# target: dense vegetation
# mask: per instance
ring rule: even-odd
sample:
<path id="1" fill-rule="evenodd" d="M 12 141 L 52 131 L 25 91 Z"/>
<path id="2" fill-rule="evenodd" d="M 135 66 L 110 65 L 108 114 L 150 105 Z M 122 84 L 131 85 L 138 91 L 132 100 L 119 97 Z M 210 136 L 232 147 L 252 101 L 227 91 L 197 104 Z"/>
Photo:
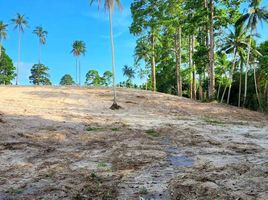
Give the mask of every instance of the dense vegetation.
<path id="1" fill-rule="evenodd" d="M 268 20 L 268 13 L 265 7 L 262 7 L 261 0 L 249 0 L 251 1 L 240 0 L 236 1 L 232 0 L 191 0 L 187 1 L 177 0 L 158 1 L 150 0 L 134 0 L 131 7 L 133 21 L 130 28 L 130 32 L 137 37 L 135 52 L 135 63 L 138 69 L 145 62 L 145 69 L 148 73 L 148 78 L 143 88 L 148 86 L 151 90 L 174 94 L 204 101 L 217 99 L 222 102 L 239 106 L 243 106 L 260 110 L 267 109 L 267 86 L 268 82 L 267 71 L 268 67 L 265 61 L 267 54 L 267 42 L 257 45 L 255 40 L 259 23 Z M 242 3 L 248 2 L 248 11 L 244 13 L 240 12 Z"/>
<path id="2" fill-rule="evenodd" d="M 268 22 L 268 11 L 262 4 L 262 0 L 190 0 L 186 1 L 180 0 L 133 0 L 131 5 L 132 23 L 129 29 L 131 33 L 137 38 L 134 53 L 134 68 L 127 65 L 123 67 L 123 75 L 127 78 L 125 82 L 120 82 L 117 86 L 141 88 L 172 94 L 202 101 L 211 101 L 216 100 L 220 102 L 262 111 L 268 110 L 267 104 L 268 100 L 268 42 L 258 43 L 258 25 L 263 21 Z M 110 33 L 112 57 L 112 72 L 108 71 L 101 76 L 97 70 L 88 70 L 85 85 L 94 86 L 114 86 L 114 104 L 117 108 L 116 98 L 113 29 L 113 13 L 115 5 L 122 9 L 120 0 L 104 0 L 104 6 L 109 12 Z M 32 68 L 31 84 L 49 84 L 48 68 L 41 64 L 41 47 L 46 44 L 47 31 L 38 25 L 33 32 L 39 39 L 38 63 Z M 16 77 L 16 84 L 19 84 L 20 48 L 21 34 L 29 27 L 27 19 L 24 15 L 18 14 L 11 21 L 14 27 L 18 32 L 18 51 L 17 74 L 14 73 L 14 68 L 10 67 L 11 72 L 5 74 L 1 68 L 0 84 L 11 84 L 11 80 Z M 60 85 L 81 85 L 80 56 L 86 53 L 86 44 L 80 40 L 73 41 L 71 53 L 76 57 L 76 76 L 75 83 L 70 75 L 66 75 L 60 80 Z M 2 49 L 2 42 L 7 36 L 7 24 L 0 21 L 0 49 Z M 143 83 L 139 86 L 132 81 L 136 76 Z M 242 3 L 247 3 L 248 9 L 242 12 Z M 40 82 L 41 79 L 37 76 L 40 71 L 46 82 Z M 2 68 L 7 56 L 1 52 L 0 58 L 3 57 Z M 90 0 L 91 4 L 96 0 Z"/>

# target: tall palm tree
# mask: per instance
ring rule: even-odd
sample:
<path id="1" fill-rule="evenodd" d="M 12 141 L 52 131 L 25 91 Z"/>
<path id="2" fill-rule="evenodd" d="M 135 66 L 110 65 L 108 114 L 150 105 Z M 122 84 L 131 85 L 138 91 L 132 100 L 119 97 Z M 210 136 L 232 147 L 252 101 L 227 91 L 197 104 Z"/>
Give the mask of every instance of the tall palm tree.
<path id="1" fill-rule="evenodd" d="M 18 13 L 17 14 L 15 17 L 16 18 L 11 19 L 12 24 L 13 22 L 14 28 L 15 29 L 19 30 L 18 31 L 18 57 L 17 70 L 16 81 L 16 85 L 18 85 L 19 79 L 19 75 L 20 59 L 20 55 L 21 39 L 21 33 L 23 33 L 25 29 L 28 25 L 28 21 L 26 19 L 25 15 L 22 15 Z"/>
<path id="2" fill-rule="evenodd" d="M 43 27 L 39 26 L 37 26 L 33 32 L 33 34 L 37 35 L 37 36 L 39 39 L 39 56 L 38 61 L 40 65 L 41 62 L 41 49 L 42 45 L 45 45 L 46 43 L 46 39 L 48 32 L 43 29 Z"/>
<path id="3" fill-rule="evenodd" d="M 79 60 L 81 55 L 85 55 L 86 50 L 86 46 L 84 42 L 82 41 L 77 41 L 79 40 L 75 41 L 74 42 L 72 46 L 72 48 L 73 48 L 71 52 L 76 58 L 76 84 L 78 80 L 77 81 L 78 74 L 79 76 L 79 85 L 81 85 L 81 81 L 80 66 L 80 60 Z"/>
<path id="4" fill-rule="evenodd" d="M 262 0 L 251 0 L 251 2 L 249 6 L 248 12 L 240 17 L 238 21 L 236 22 L 236 26 L 240 26 L 244 24 L 246 24 L 247 29 L 250 31 L 250 38 L 248 44 L 248 51 L 246 64 L 245 79 L 245 87 L 244 94 L 243 107 L 245 107 L 247 95 L 247 79 L 249 64 L 251 48 L 252 38 L 255 31 L 256 33 L 257 26 L 259 22 L 266 21 L 267 23 L 268 19 L 268 12 L 266 9 L 266 7 L 261 7 L 260 4 Z"/>
<path id="5" fill-rule="evenodd" d="M 247 40 L 248 38 L 245 30 L 243 26 L 238 26 L 240 27 L 236 27 L 234 32 L 232 31 L 230 31 L 230 33 L 228 37 L 224 47 L 223 50 L 225 50 L 227 54 L 233 52 L 234 57 L 233 60 L 233 64 L 231 70 L 229 80 L 230 78 L 230 83 L 229 87 L 227 100 L 227 104 L 229 104 L 231 89 L 232 88 L 233 76 L 236 65 L 237 54 L 241 55 L 241 54 L 247 47 Z M 226 86 L 227 88 L 227 85 Z"/>
<path id="6" fill-rule="evenodd" d="M 126 65 L 125 65 L 122 70 L 123 71 L 123 75 L 127 77 L 128 79 L 127 78 L 127 83 L 129 83 L 130 85 L 132 79 L 135 78 L 135 70 L 133 68 Z"/>
<path id="7" fill-rule="evenodd" d="M 5 38 L 6 40 L 7 34 L 7 26 L 9 26 L 2 21 L 0 21 L 0 58 L 1 60 L 2 48 L 2 43 Z"/>
<path id="8" fill-rule="evenodd" d="M 111 109 L 120 109 L 120 107 L 117 103 L 116 96 L 116 92 L 115 75 L 115 64 L 114 47 L 113 30 L 112 19 L 114 8 L 114 7 L 116 3 L 119 8 L 121 11 L 122 7 L 120 0 L 104 0 L 104 8 L 108 10 L 109 14 L 110 32 L 111 52 L 112 50 L 112 64 L 113 82 L 113 96 L 114 96 L 113 100 L 113 104 L 111 107 Z M 96 1 L 97 1 L 100 6 L 101 0 L 90 0 L 91 4 Z"/>

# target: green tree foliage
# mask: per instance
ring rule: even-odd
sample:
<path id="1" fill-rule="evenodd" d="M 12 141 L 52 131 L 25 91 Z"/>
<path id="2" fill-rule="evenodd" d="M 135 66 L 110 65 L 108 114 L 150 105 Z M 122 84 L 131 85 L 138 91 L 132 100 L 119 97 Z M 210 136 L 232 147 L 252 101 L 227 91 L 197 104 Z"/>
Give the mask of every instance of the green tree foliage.
<path id="1" fill-rule="evenodd" d="M 60 83 L 60 85 L 74 85 L 75 83 L 71 75 L 67 74 L 66 74 L 61 78 Z"/>
<path id="2" fill-rule="evenodd" d="M 102 78 L 102 82 L 104 86 L 111 86 L 112 84 L 112 79 L 113 75 L 111 71 L 105 71 Z"/>
<path id="3" fill-rule="evenodd" d="M 15 70 L 16 69 L 13 64 L 12 60 L 10 58 L 5 52 L 4 48 L 2 48 L 2 55 L 0 59 L 0 84 L 10 85 L 12 80 L 16 77 Z"/>
<path id="4" fill-rule="evenodd" d="M 89 70 L 87 74 L 86 75 L 86 80 L 85 84 L 89 86 L 110 86 L 112 81 L 112 72 L 108 71 L 104 72 L 103 76 L 100 76 L 98 71 L 96 70 Z"/>
<path id="5" fill-rule="evenodd" d="M 49 76 L 48 72 L 49 68 L 42 64 L 35 64 L 31 69 L 31 76 L 29 78 L 31 83 L 35 85 L 50 85 L 52 84 L 50 80 L 49 81 Z"/>
<path id="6" fill-rule="evenodd" d="M 1 59 L 2 49 L 2 43 L 5 38 L 6 40 L 7 34 L 7 27 L 9 26 L 2 21 L 0 21 L 0 57 Z"/>
<path id="7" fill-rule="evenodd" d="M 132 85 L 132 79 L 136 78 L 135 77 L 135 70 L 133 68 L 126 65 L 125 65 L 122 70 L 123 71 L 123 75 L 127 77 L 126 84 L 127 87 L 131 87 Z"/>

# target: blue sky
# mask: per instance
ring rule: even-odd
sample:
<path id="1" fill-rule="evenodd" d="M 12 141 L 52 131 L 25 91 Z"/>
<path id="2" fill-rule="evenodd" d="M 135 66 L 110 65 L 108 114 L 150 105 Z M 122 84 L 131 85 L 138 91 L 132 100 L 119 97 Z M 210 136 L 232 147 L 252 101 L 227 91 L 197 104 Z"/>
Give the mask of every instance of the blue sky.
<path id="1" fill-rule="evenodd" d="M 30 67 L 38 61 L 38 38 L 31 33 L 35 27 L 40 25 L 44 27 L 48 32 L 47 44 L 42 48 L 42 62 L 50 68 L 50 73 L 53 84 L 58 84 L 61 77 L 65 74 L 70 74 L 75 78 L 75 59 L 70 53 L 73 40 L 84 40 L 87 46 L 87 52 L 85 56 L 81 57 L 82 75 L 82 82 L 84 82 L 86 72 L 90 69 L 97 69 L 101 73 L 107 70 L 111 70 L 111 56 L 109 36 L 109 28 L 108 13 L 101 9 L 99 11 L 97 5 L 89 6 L 89 0 L 0 0 L 0 19 L 9 24 L 11 19 L 18 13 L 25 14 L 29 22 L 29 27 L 22 36 L 20 78 L 20 84 L 29 84 Z M 123 8 L 121 13 L 116 9 L 114 15 L 114 27 L 116 66 L 117 82 L 125 80 L 122 74 L 122 67 L 126 64 L 133 65 L 133 52 L 135 45 L 135 37 L 130 34 L 128 28 L 131 23 L 131 17 L 130 8 L 131 0 L 122 0 Z M 17 31 L 14 31 L 12 25 L 9 25 L 8 39 L 4 42 L 4 46 L 16 65 L 17 55 L 17 44 L 18 40 Z M 261 32 L 262 36 L 261 40 L 268 39 L 268 34 L 267 25 L 264 25 Z M 268 5 L 268 0 L 264 0 L 262 5 Z"/>

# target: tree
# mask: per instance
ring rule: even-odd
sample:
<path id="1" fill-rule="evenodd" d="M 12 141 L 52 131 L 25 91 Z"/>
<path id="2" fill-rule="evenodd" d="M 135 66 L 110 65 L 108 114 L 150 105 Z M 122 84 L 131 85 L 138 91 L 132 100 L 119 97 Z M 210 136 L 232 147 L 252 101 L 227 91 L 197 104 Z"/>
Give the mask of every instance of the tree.
<path id="1" fill-rule="evenodd" d="M 48 72 L 49 68 L 42 64 L 35 64 L 31 69 L 31 76 L 29 77 L 30 81 L 30 83 L 34 84 L 35 85 L 50 85 L 52 84 L 50 80 L 49 81 L 49 76 Z"/>
<path id="2" fill-rule="evenodd" d="M 85 84 L 89 86 L 101 86 L 103 82 L 103 80 L 101 76 L 100 76 L 98 71 L 96 70 L 89 70 L 87 74 L 86 75 L 86 80 Z"/>
<path id="3" fill-rule="evenodd" d="M 210 14 L 209 15 L 209 34 L 210 32 L 209 42 L 210 46 L 209 47 L 209 68 L 208 72 L 209 76 L 209 99 L 211 100 L 215 98 L 215 77 L 214 66 L 215 62 L 214 57 L 215 44 L 214 33 L 214 0 L 210 0 L 209 7 Z"/>
<path id="4" fill-rule="evenodd" d="M 101 83 L 105 86 L 110 86 L 112 82 L 112 79 L 113 75 L 111 71 L 105 71 L 103 75 L 102 80 L 103 83 Z"/>
<path id="5" fill-rule="evenodd" d="M 250 38 L 248 44 L 248 52 L 246 64 L 245 83 L 243 106 L 244 107 L 245 107 L 247 96 L 247 86 L 248 88 L 247 81 L 247 76 L 249 65 L 250 56 L 252 39 L 253 35 L 256 32 L 258 23 L 264 21 L 268 22 L 268 12 L 265 7 L 261 7 L 260 4 L 261 4 L 261 0 L 251 0 L 251 2 L 249 6 L 248 12 L 240 17 L 236 23 L 236 27 L 241 26 L 245 23 L 247 28 L 250 32 Z"/>
<path id="6" fill-rule="evenodd" d="M 247 47 L 247 42 L 248 38 L 245 30 L 243 26 L 241 26 L 235 28 L 235 32 L 231 31 L 229 32 L 231 33 L 227 36 L 227 40 L 224 47 L 223 46 L 223 50 L 225 50 L 227 54 L 233 53 L 233 63 L 230 75 L 229 77 L 230 81 L 229 89 L 228 91 L 227 104 L 229 104 L 231 91 L 233 79 L 233 76 L 237 61 L 237 54 L 242 55 L 244 51 Z"/>
<path id="7" fill-rule="evenodd" d="M 105 0 L 104 2 L 104 6 L 106 10 L 107 9 L 109 13 L 109 17 L 110 31 L 110 40 L 111 44 L 112 58 L 112 65 L 113 83 L 113 94 L 114 98 L 113 99 L 113 103 L 111 107 L 112 110 L 116 110 L 121 108 L 117 103 L 116 95 L 116 91 L 115 74 L 115 62 L 114 47 L 113 30 L 113 24 L 112 15 L 114 10 L 115 2 L 119 8 L 120 11 L 122 8 L 120 0 Z M 98 1 L 99 5 L 101 2 L 101 0 L 91 0 L 91 5 L 94 1 Z"/>
<path id="8" fill-rule="evenodd" d="M 11 19 L 12 24 L 13 22 L 14 28 L 15 29 L 19 30 L 18 31 L 18 58 L 16 80 L 16 85 L 18 85 L 19 81 L 19 75 L 20 59 L 20 55 L 21 39 L 21 33 L 23 33 L 25 29 L 28 25 L 28 21 L 27 21 L 25 16 L 18 13 L 17 14 L 15 17 L 16 18 Z"/>
<path id="9" fill-rule="evenodd" d="M 76 83 L 72 80 L 74 79 L 70 76 L 72 75 L 66 74 L 61 78 L 60 83 L 60 85 L 73 85 Z"/>
<path id="10" fill-rule="evenodd" d="M 71 53 L 76 57 L 76 84 L 78 80 L 77 81 L 78 74 L 79 76 L 79 85 L 81 85 L 81 81 L 80 66 L 80 60 L 79 60 L 81 55 L 85 55 L 86 50 L 86 46 L 84 42 L 82 41 L 78 41 L 78 40 L 73 42 L 72 49 Z"/>
<path id="11" fill-rule="evenodd" d="M 140 36 L 144 37 L 145 34 L 148 38 L 150 43 L 150 51 L 151 71 L 152 87 L 153 91 L 156 91 L 156 62 L 157 64 L 156 57 L 156 46 L 159 32 L 160 24 L 159 18 L 162 16 L 162 7 L 163 1 L 147 0 L 135 0 L 131 5 L 131 10 L 133 21 L 130 28 L 130 32 L 134 35 L 136 36 Z"/>
<path id="12" fill-rule="evenodd" d="M 126 82 L 128 87 L 130 87 L 132 84 L 132 79 L 135 78 L 135 72 L 133 68 L 126 65 L 125 65 L 122 70 L 123 71 L 123 75 L 127 77 L 127 81 Z"/>
<path id="13" fill-rule="evenodd" d="M 48 32 L 43 29 L 43 27 L 39 26 L 37 26 L 33 32 L 33 34 L 37 35 L 37 36 L 39 39 L 39 56 L 38 61 L 40 65 L 41 62 L 41 49 L 42 45 L 45 45 L 46 44 L 46 40 Z"/>
<path id="14" fill-rule="evenodd" d="M 1 60 L 2 50 L 2 43 L 5 38 L 6 40 L 7 34 L 7 27 L 9 26 L 2 21 L 0 21 L 0 58 Z"/>
<path id="15" fill-rule="evenodd" d="M 6 54 L 4 48 L 2 51 L 2 55 L 0 61 L 0 85 L 2 84 L 7 85 L 11 84 L 11 82 L 16 76 L 15 71 L 16 69 L 10 57 Z"/>

